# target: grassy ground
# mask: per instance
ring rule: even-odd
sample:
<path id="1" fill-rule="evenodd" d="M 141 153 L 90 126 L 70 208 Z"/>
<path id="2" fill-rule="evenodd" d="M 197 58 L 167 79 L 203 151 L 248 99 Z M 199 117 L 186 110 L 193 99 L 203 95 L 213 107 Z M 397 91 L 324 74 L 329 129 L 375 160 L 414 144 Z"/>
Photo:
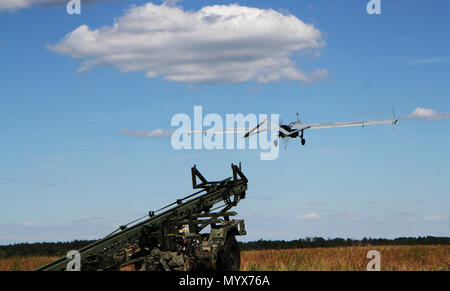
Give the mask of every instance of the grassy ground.
<path id="1" fill-rule="evenodd" d="M 0 258 L 0 271 L 27 271 L 36 269 L 39 267 L 49 263 L 59 258 L 59 257 L 35 256 L 30 257 L 18 257 L 4 258 Z"/>
<path id="2" fill-rule="evenodd" d="M 366 270 L 366 265 L 371 260 L 366 258 L 367 252 L 372 249 L 380 251 L 381 257 L 381 270 L 448 270 L 450 263 L 450 246 L 386 246 L 372 247 L 352 247 L 318 248 L 275 250 L 247 251 L 241 252 L 241 270 L 274 270 L 278 271 L 291 270 Z M 34 256 L 36 257 L 16 257 L 4 259 L 0 259 L 0 270 L 4 271 L 13 270 L 33 270 L 58 258 L 54 257 Z"/>
<path id="3" fill-rule="evenodd" d="M 276 250 L 248 251 L 241 253 L 241 270 L 274 270 L 278 271 L 289 270 L 306 270 L 310 271 L 323 270 L 341 271 L 348 270 L 365 270 L 369 261 L 366 257 L 369 250 L 379 250 L 381 257 L 381 270 L 389 270 L 393 271 L 402 270 L 447 270 L 450 263 L 450 246 L 369 246 L 367 247 L 344 247 Z"/>

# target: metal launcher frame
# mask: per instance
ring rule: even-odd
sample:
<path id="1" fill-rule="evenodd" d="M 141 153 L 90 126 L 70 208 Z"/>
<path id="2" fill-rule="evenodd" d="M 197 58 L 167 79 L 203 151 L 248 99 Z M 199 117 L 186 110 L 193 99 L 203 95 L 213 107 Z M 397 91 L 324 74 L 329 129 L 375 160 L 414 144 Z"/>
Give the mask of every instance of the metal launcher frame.
<path id="1" fill-rule="evenodd" d="M 213 242 L 219 241 L 219 252 L 220 250 L 220 242 L 226 239 L 227 234 L 238 235 L 245 235 L 245 226 L 243 220 L 234 220 L 230 221 L 230 217 L 238 213 L 228 211 L 233 207 L 237 205 L 240 200 L 244 199 L 248 181 L 241 169 L 241 165 L 237 166 L 232 163 L 233 176 L 220 181 L 207 181 L 194 165 L 191 169 L 193 188 L 200 190 L 155 211 L 150 211 L 148 215 L 124 225 L 109 235 L 79 250 L 81 258 L 81 270 L 118 270 L 122 267 L 143 261 L 152 248 L 157 248 L 163 251 L 177 251 L 180 247 L 180 229 L 185 226 L 189 226 L 189 234 L 183 237 L 200 239 L 206 235 L 199 233 L 207 226 L 211 226 L 211 233 L 205 236 L 212 246 Z M 40 271 L 54 271 L 65 270 L 71 258 L 63 257 L 36 270 Z M 224 201 L 223 205 L 213 208 L 215 204 Z"/>

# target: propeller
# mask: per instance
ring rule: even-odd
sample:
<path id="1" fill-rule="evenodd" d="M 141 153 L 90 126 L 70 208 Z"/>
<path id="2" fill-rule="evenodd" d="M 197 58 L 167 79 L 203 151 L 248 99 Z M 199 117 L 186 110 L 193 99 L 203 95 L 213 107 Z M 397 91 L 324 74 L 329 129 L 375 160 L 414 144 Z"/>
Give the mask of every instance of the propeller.
<path id="1" fill-rule="evenodd" d="M 397 133 L 398 129 L 396 125 L 397 125 L 398 119 L 395 112 L 394 108 L 392 107 L 391 109 L 392 113 L 392 117 L 394 120 L 392 124 L 395 126 L 392 127 L 392 131 L 395 136 Z"/>
<path id="2" fill-rule="evenodd" d="M 397 118 L 393 107 L 392 109 L 393 117 L 394 121 L 393 124 L 396 125 L 398 121 L 398 118 Z"/>

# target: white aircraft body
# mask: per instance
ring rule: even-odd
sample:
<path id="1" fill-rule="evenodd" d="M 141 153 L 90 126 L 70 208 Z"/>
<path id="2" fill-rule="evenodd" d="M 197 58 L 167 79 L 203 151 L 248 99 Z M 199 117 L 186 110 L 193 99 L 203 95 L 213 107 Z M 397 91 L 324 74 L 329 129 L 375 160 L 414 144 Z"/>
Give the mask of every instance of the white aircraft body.
<path id="1" fill-rule="evenodd" d="M 220 130 L 197 130 L 189 131 L 188 134 L 201 133 L 205 135 L 210 134 L 246 133 L 242 138 L 247 138 L 253 135 L 266 131 L 278 131 L 278 138 L 275 142 L 275 146 L 278 146 L 278 139 L 295 138 L 299 137 L 302 145 L 305 145 L 306 141 L 304 137 L 304 130 L 311 129 L 322 129 L 329 128 L 348 127 L 373 125 L 382 124 L 391 124 L 396 125 L 398 119 L 394 117 L 393 119 L 376 120 L 358 121 L 342 122 L 320 123 L 313 123 L 309 124 L 300 122 L 299 113 L 297 113 L 297 121 L 282 125 L 277 125 L 273 124 L 267 119 L 262 122 L 252 129 L 246 128 L 239 128 Z"/>

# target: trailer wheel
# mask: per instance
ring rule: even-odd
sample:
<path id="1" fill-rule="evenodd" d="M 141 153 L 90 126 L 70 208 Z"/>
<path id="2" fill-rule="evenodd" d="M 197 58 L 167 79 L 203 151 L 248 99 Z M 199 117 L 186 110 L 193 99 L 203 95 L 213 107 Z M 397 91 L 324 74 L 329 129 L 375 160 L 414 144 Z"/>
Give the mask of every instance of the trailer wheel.
<path id="1" fill-rule="evenodd" d="M 240 251 L 239 246 L 234 235 L 229 235 L 227 238 L 222 250 L 218 255 L 217 266 L 217 270 L 222 271 L 240 271 Z"/>

